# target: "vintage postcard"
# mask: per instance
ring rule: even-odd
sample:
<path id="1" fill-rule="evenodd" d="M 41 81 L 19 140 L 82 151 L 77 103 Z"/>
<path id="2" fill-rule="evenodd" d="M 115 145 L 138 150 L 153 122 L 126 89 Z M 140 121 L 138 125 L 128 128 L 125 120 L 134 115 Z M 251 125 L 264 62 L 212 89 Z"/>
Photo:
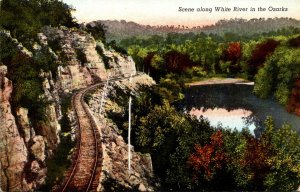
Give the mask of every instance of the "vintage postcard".
<path id="1" fill-rule="evenodd" d="M 37 191 L 73 192 L 92 191 L 296 191 L 300 189 L 300 0 L 295 0 L 138 0 L 0 0 L 0 191 L 24 192 Z"/>

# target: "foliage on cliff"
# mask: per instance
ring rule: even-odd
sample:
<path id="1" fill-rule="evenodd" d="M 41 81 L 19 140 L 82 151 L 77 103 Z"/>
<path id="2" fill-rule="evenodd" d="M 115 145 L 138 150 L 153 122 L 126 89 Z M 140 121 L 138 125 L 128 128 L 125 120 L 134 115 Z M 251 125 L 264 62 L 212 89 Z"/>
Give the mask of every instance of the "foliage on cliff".
<path id="1" fill-rule="evenodd" d="M 38 123 L 43 120 L 45 112 L 46 101 L 41 97 L 44 92 L 43 89 L 43 85 L 44 77 L 41 76 L 42 72 L 52 72 L 52 76 L 56 78 L 57 69 L 59 62 L 51 50 L 47 45 L 39 44 L 38 33 L 40 33 L 43 26 L 50 25 L 54 27 L 64 25 L 68 27 L 77 27 L 78 25 L 70 13 L 74 10 L 71 7 L 61 1 L 55 0 L 37 0 L 31 1 L 23 0 L 19 1 L 13 0 L 4 0 L 0 2 L 0 27 L 1 31 L 0 36 L 0 62 L 8 67 L 8 78 L 13 82 L 12 105 L 15 109 L 19 107 L 24 107 L 29 109 L 29 116 L 35 128 L 36 128 Z M 60 43 L 56 42 L 55 47 Z M 54 43 L 50 42 L 48 43 L 51 45 Z"/>
<path id="2" fill-rule="evenodd" d="M 13 83 L 13 87 L 12 102 L 14 107 L 24 107 L 29 109 L 29 114 L 34 124 L 35 123 L 43 119 L 44 107 L 47 102 L 40 97 L 43 93 L 43 86 L 42 88 L 43 79 L 40 75 L 41 71 L 47 72 L 51 71 L 55 75 L 58 63 L 50 52 L 47 47 L 42 47 L 38 50 L 33 53 L 29 52 L 26 48 L 19 45 L 19 43 L 4 33 L 0 33 L 0 43 L 1 47 L 0 52 L 0 61 L 8 67 L 8 77 Z"/>
<path id="3" fill-rule="evenodd" d="M 10 31 L 13 37 L 24 43 L 25 42 L 29 44 L 35 39 L 37 34 L 43 26 L 50 26 L 55 27 L 59 26 L 74 27 L 78 26 L 71 14 L 74 9 L 61 1 L 57 0 L 2 0 L 0 3 L 0 26 L 5 29 Z"/>

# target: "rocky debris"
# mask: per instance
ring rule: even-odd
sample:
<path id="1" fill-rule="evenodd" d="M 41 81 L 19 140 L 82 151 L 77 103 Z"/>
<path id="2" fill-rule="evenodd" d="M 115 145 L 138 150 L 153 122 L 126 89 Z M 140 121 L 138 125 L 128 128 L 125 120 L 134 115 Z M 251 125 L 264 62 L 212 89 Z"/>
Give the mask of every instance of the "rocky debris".
<path id="1" fill-rule="evenodd" d="M 43 99 L 45 99 L 50 102 L 58 102 L 59 100 L 59 96 L 58 91 L 55 85 L 55 83 L 53 79 L 52 74 L 51 72 L 41 72 L 39 76 L 43 79 L 43 88 L 44 94 L 42 95 Z"/>
<path id="2" fill-rule="evenodd" d="M 101 190 L 108 191 L 113 190 L 117 190 L 121 188 L 129 190 L 150 191 L 154 190 L 152 162 L 150 154 L 142 154 L 134 151 L 134 147 L 132 145 L 130 148 L 132 156 L 131 168 L 131 172 L 129 175 L 128 164 L 128 145 L 123 138 L 120 131 L 115 123 L 109 120 L 104 118 L 105 114 L 99 114 L 100 100 L 103 91 L 100 89 L 90 96 L 89 105 L 90 109 L 92 110 L 100 131 L 101 132 L 103 153 L 103 161 L 101 181 Z M 129 83 L 129 79 L 116 82 L 114 86 L 118 86 L 123 89 L 129 88 L 133 91 L 138 89 L 140 85 L 150 85 L 154 84 L 153 79 L 146 75 L 142 75 L 133 78 L 132 83 Z M 120 111 L 121 109 L 118 105 L 109 100 L 106 100 L 105 105 L 105 109 Z M 110 92 L 115 88 L 110 87 Z"/>
<path id="3" fill-rule="evenodd" d="M 76 137 L 77 130 L 79 130 L 79 125 L 77 123 L 77 119 L 75 113 L 75 111 L 74 110 L 70 110 L 67 112 L 67 116 L 70 122 L 71 130 L 71 140 L 74 141 L 75 141 Z"/>
<path id="4" fill-rule="evenodd" d="M 47 46 L 48 45 L 47 38 L 43 33 L 38 33 L 38 36 L 37 34 L 40 44 L 41 44 L 45 46 Z"/>

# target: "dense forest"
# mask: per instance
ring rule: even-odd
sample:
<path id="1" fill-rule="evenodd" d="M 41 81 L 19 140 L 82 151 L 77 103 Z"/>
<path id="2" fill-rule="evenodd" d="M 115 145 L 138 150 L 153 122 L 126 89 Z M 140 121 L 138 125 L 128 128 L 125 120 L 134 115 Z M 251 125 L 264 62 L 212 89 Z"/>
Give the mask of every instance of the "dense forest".
<path id="1" fill-rule="evenodd" d="M 255 81 L 254 93 L 263 98 L 274 97 L 282 104 L 297 106 L 297 99 L 290 97 L 296 94 L 294 90 L 299 80 L 300 68 L 299 52 L 300 42 L 300 29 L 292 27 L 267 32 L 248 35 L 237 35 L 237 31 L 220 34 L 194 33 L 170 33 L 164 36 L 155 35 L 144 38 L 132 37 L 122 40 L 119 44 L 112 42 L 106 44 L 123 53 L 127 53 L 132 56 L 136 63 L 138 70 L 147 72 L 156 80 L 157 85 L 150 87 L 146 87 L 138 94 L 133 96 L 133 143 L 137 151 L 151 154 L 154 170 L 161 183 L 161 190 L 268 190 L 291 191 L 297 189 L 300 184 L 300 136 L 287 123 L 279 127 L 275 127 L 271 116 L 265 120 L 265 128 L 260 137 L 255 137 L 246 129 L 241 132 L 212 127 L 206 119 L 202 118 L 198 119 L 183 112 L 179 107 L 184 97 L 185 82 L 218 76 L 225 77 L 240 77 Z M 89 32 L 98 40 L 105 41 L 105 27 L 101 24 L 80 26 L 72 16 L 72 7 L 58 0 L 2 0 L 0 12 L 0 27 L 8 32 L 28 49 L 33 50 L 37 35 L 45 25 L 81 28 Z M 42 93 L 40 71 L 55 71 L 59 65 L 63 65 L 50 56 L 48 50 L 41 49 L 40 53 L 29 58 L 15 48 L 19 46 L 13 41 L 1 34 L 0 39 L 0 63 L 7 65 L 9 73 L 8 78 L 12 80 L 14 88 L 12 99 L 13 105 L 17 107 L 21 106 L 29 108 L 30 118 L 41 122 L 43 118 L 35 115 L 43 114 L 44 101 L 39 97 Z M 120 129 L 127 130 L 128 126 L 127 99 L 130 91 L 115 90 L 118 92 L 110 98 L 124 108 L 124 112 L 120 113 L 111 111 L 108 116 L 115 121 Z M 224 24 L 220 22 L 213 26 L 214 30 L 218 30 L 219 25 L 223 26 L 228 25 L 228 30 L 233 24 L 229 21 Z M 249 23 L 245 21 L 242 25 L 246 27 Z M 298 23 L 292 18 L 287 21 Z M 56 50 L 54 41 L 51 49 Z M 264 28 L 270 28 L 263 24 Z M 290 107 L 291 111 L 296 110 Z"/>
<path id="2" fill-rule="evenodd" d="M 282 105 L 288 105 L 292 90 L 299 77 L 299 69 L 300 62 L 297 56 L 299 53 L 300 32 L 298 28 L 282 28 L 282 29 L 265 33 L 251 39 L 247 36 L 227 35 L 221 36 L 212 34 L 206 35 L 205 33 L 197 34 L 184 34 L 172 33 L 168 34 L 166 38 L 155 35 L 145 39 L 134 37 L 122 40 L 119 44 L 122 47 L 134 58 L 138 69 L 150 74 L 156 81 L 162 81 L 166 77 L 171 77 L 183 86 L 184 83 L 188 82 L 216 76 L 227 77 L 238 77 L 255 81 L 255 86 L 254 91 L 259 97 L 264 98 L 274 96 Z"/>
<path id="3" fill-rule="evenodd" d="M 299 86 L 300 62 L 298 58 L 300 37 L 298 28 L 282 28 L 282 29 L 253 36 L 231 35 L 202 34 L 187 33 L 189 34 L 169 33 L 166 37 L 155 35 L 146 38 L 132 37 L 121 40 L 119 44 L 133 57 L 139 70 L 149 74 L 159 83 L 154 88 L 147 89 L 134 99 L 134 144 L 137 149 L 152 154 L 154 169 L 161 179 L 164 190 L 274 190 L 288 191 L 299 187 L 297 162 L 299 158 L 297 154 L 299 139 L 298 133 L 286 123 L 280 127 L 275 127 L 271 116 L 265 120 L 264 130 L 261 136 L 253 136 L 247 129 L 241 132 L 224 130 L 212 127 L 206 119 L 197 119 L 184 113 L 180 107 L 184 97 L 185 83 L 213 77 L 237 77 L 255 81 L 254 92 L 258 97 L 265 98 L 273 97 L 291 111 L 297 111 L 297 103 L 295 85 Z M 119 126 L 126 130 L 126 114 Z M 112 113 L 112 118 L 122 119 L 121 115 Z M 121 102 L 120 98 L 115 98 L 115 102 Z M 121 104 L 126 106 L 126 102 Z"/>
<path id="4" fill-rule="evenodd" d="M 210 190 L 271 190 L 290 191 L 298 188 L 299 184 L 299 166 L 300 139 L 297 132 L 287 124 L 282 125 L 282 127 L 275 127 L 273 120 L 270 116 L 265 120 L 264 129 L 260 137 L 253 136 L 247 128 L 240 132 L 236 130 L 232 131 L 225 129 L 212 127 L 208 121 L 202 117 L 198 119 L 183 112 L 177 108 L 178 102 L 183 98 L 182 90 L 175 80 L 167 77 L 161 80 L 159 84 L 150 88 L 143 87 L 138 95 L 133 96 L 132 121 L 132 138 L 135 150 L 145 153 L 150 153 L 155 174 L 160 178 L 161 184 L 160 190 L 177 190 L 181 191 Z M 117 122 L 119 128 L 123 130 L 124 139 L 127 135 L 128 121 L 128 91 L 118 90 L 115 96 L 111 96 L 112 100 L 122 106 L 124 112 L 109 111 L 109 117 Z"/>

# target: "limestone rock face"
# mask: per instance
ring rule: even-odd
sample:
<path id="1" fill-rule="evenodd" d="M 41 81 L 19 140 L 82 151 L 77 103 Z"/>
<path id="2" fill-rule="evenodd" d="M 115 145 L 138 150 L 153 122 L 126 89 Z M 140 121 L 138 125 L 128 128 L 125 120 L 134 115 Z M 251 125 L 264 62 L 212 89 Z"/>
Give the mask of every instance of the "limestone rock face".
<path id="1" fill-rule="evenodd" d="M 35 133 L 30 123 L 28 116 L 28 110 L 24 108 L 19 108 L 16 112 L 16 119 L 13 115 L 10 100 L 13 89 L 11 81 L 5 77 L 7 69 L 3 64 L 0 68 L 0 134 L 0 175 L 1 179 L 0 186 L 1 190 L 6 191 L 32 191 L 39 185 L 45 182 L 46 170 L 44 163 L 45 157 L 45 147 L 44 138 L 41 136 L 35 136 Z M 32 160 L 29 156 L 31 152 L 38 161 Z M 31 146 L 31 141 L 34 144 Z M 32 152 L 28 149 L 31 148 Z"/>
<path id="2" fill-rule="evenodd" d="M 60 142 L 60 137 L 61 127 L 59 122 L 62 117 L 61 107 L 62 97 L 67 93 L 71 93 L 76 90 L 86 87 L 100 80 L 106 80 L 109 72 L 111 77 L 116 75 L 127 76 L 136 73 L 135 65 L 131 57 L 126 56 L 104 46 L 101 42 L 96 42 L 94 38 L 88 33 L 78 29 L 70 29 L 62 27 L 58 28 L 45 27 L 38 35 L 38 42 L 34 43 L 33 49 L 27 49 L 16 39 L 12 38 L 8 32 L 0 32 L 10 38 L 15 46 L 16 50 L 24 56 L 33 60 L 36 58 L 41 51 L 46 49 L 59 65 L 56 71 L 40 71 L 39 75 L 42 81 L 43 94 L 40 95 L 40 99 L 45 101 L 43 121 L 36 123 L 30 117 L 30 111 L 23 107 L 17 106 L 13 108 L 11 97 L 13 89 L 13 83 L 5 76 L 8 72 L 8 68 L 0 63 L 0 175 L 0 188 L 4 191 L 34 191 L 44 183 L 47 174 L 46 159 L 56 154 L 55 150 Z M 133 165 L 140 172 L 128 180 L 122 172 L 118 177 L 118 170 L 121 170 L 126 160 L 127 147 L 125 142 L 113 125 L 112 145 L 107 146 L 107 156 L 105 156 L 107 162 L 112 162 L 116 159 L 115 168 L 108 164 L 107 166 L 112 168 L 112 178 L 122 178 L 126 185 L 134 185 L 138 188 L 147 190 L 151 188 L 149 184 L 145 181 L 140 185 L 137 183 L 146 175 L 151 174 L 142 170 L 147 168 Z M 110 69 L 105 69 L 105 65 L 101 54 L 98 53 L 100 47 L 103 53 L 109 60 L 109 65 Z M 133 158 L 140 160 L 139 155 L 134 154 Z M 55 50 L 53 45 L 59 47 L 59 51 Z M 76 125 L 73 122 L 72 126 L 75 132 Z M 117 151 L 112 155 L 110 151 Z M 104 131 L 109 133 L 110 129 Z M 122 82 L 118 83 L 122 86 Z"/>
<path id="3" fill-rule="evenodd" d="M 61 130 L 61 125 L 60 127 L 59 121 L 62 116 L 61 111 L 59 91 L 56 86 L 52 76 L 52 72 L 43 72 L 39 75 L 44 79 L 43 84 L 43 90 L 44 94 L 40 96 L 49 103 L 45 107 L 44 119 L 46 119 L 41 123 L 40 123 L 38 128 L 39 134 L 43 136 L 45 140 L 47 146 L 47 150 L 46 151 L 48 156 L 52 156 L 53 152 L 56 148 L 60 142 L 60 139 L 59 134 Z"/>
<path id="4" fill-rule="evenodd" d="M 110 49 L 106 49 L 102 42 L 98 42 L 97 45 L 102 49 L 103 53 L 108 59 L 110 69 L 109 71 L 111 76 L 116 76 L 123 75 L 128 77 L 132 74 L 136 74 L 136 69 L 135 64 L 131 56 L 124 55 L 119 53 L 114 50 Z"/>
<path id="5" fill-rule="evenodd" d="M 16 111 L 18 123 L 23 130 L 22 130 L 24 134 L 24 140 L 26 143 L 27 145 L 31 138 L 33 138 L 35 136 L 35 132 L 33 128 L 30 123 L 28 116 L 28 110 L 25 108 L 20 107 L 17 111 Z"/>
<path id="6" fill-rule="evenodd" d="M 9 102 L 11 95 L 13 89 L 11 81 L 5 77 L 7 70 L 6 66 L 0 66 L 0 121 L 0 163 L 1 189 L 5 191 L 23 191 L 24 189 L 22 185 L 23 179 L 23 172 L 28 156 L 27 150 L 23 139 L 20 134 L 16 124 L 15 118 L 12 113 L 11 106 Z"/>
<path id="7" fill-rule="evenodd" d="M 85 87 L 93 83 L 93 77 L 97 77 L 99 79 L 106 79 L 106 72 L 102 58 L 99 55 L 96 50 L 96 42 L 92 36 L 86 32 L 74 29 L 60 28 L 55 28 L 47 27 L 43 29 L 43 34 L 40 34 L 40 38 L 43 42 L 47 41 L 49 42 L 58 41 L 59 45 L 61 48 L 61 55 L 57 58 L 59 58 L 62 64 L 58 69 L 58 81 L 57 81 L 59 89 L 66 92 Z"/>
<path id="8" fill-rule="evenodd" d="M 36 158 L 37 159 L 41 161 L 44 161 L 46 157 L 45 154 L 45 142 L 43 136 L 35 136 L 33 139 L 34 144 L 31 147 L 32 153 Z"/>
<path id="9" fill-rule="evenodd" d="M 53 154 L 53 150 L 56 149 L 56 148 L 60 141 L 59 132 L 60 134 L 60 125 L 56 116 L 55 105 L 53 104 L 49 104 L 51 105 L 47 105 L 46 110 L 44 115 L 46 120 L 40 124 L 38 128 L 39 132 L 39 134 L 43 136 L 47 145 L 47 154 L 51 156 Z"/>
<path id="10" fill-rule="evenodd" d="M 139 75 L 133 78 L 131 82 L 129 82 L 129 79 L 126 79 L 114 82 L 114 86 L 115 86 L 124 90 L 128 89 L 129 90 L 134 94 L 137 94 L 140 87 L 141 86 L 150 86 L 155 84 L 155 81 L 149 76 L 145 74 L 141 74 L 143 75 Z M 112 92 L 115 90 L 111 89 L 111 93 Z"/>
<path id="11" fill-rule="evenodd" d="M 100 100 L 102 93 L 102 89 L 100 89 L 91 95 L 89 102 L 89 106 L 98 125 L 99 131 L 101 134 L 102 140 L 103 158 L 102 175 L 100 181 L 99 190 L 109 191 L 112 190 L 118 190 L 118 187 L 129 190 L 149 191 L 153 191 L 155 186 L 153 179 L 153 172 L 151 158 L 150 154 L 142 154 L 134 151 L 133 146 L 130 146 L 131 154 L 131 170 L 129 174 L 128 165 L 128 145 L 122 136 L 120 131 L 115 123 L 105 118 L 105 112 L 101 115 L 99 114 Z M 130 84 L 128 79 L 113 83 L 115 85 L 109 88 L 109 94 L 113 94 L 113 90 L 117 87 L 125 90 L 129 89 L 133 92 L 138 89 L 140 85 L 147 85 L 151 86 L 155 83 L 152 78 L 146 75 L 142 75 L 133 78 Z M 106 109 L 118 111 L 122 110 L 117 104 L 107 99 L 104 105 Z"/>
<path id="12" fill-rule="evenodd" d="M 51 104 L 46 105 L 45 120 L 45 125 L 42 124 L 38 127 L 33 127 L 28 115 L 29 114 L 28 109 L 21 107 L 14 109 L 11 106 L 11 96 L 13 89 L 13 84 L 6 76 L 8 69 L 5 65 L 0 65 L 0 133 L 0 158 L 1 166 L 0 170 L 1 174 L 0 186 L 3 191 L 32 191 L 45 182 L 46 174 L 47 172 L 45 160 L 47 155 L 50 156 L 59 143 L 59 136 L 60 126 L 58 122 L 59 114 L 57 104 L 59 98 L 52 79 L 51 73 L 47 73 L 41 72 L 41 77 L 46 79 L 43 84 L 44 92 L 40 97 Z M 19 43 L 16 39 L 12 39 L 9 33 L 4 33 L 16 45 L 16 50 L 30 58 L 34 55 Z M 40 45 L 36 44 L 34 47 L 36 52 L 40 49 Z M 44 136 L 40 134 L 43 133 L 45 132 Z"/>
<path id="13" fill-rule="evenodd" d="M 31 165 L 30 169 L 31 167 L 32 174 L 36 175 L 35 180 L 36 184 L 39 185 L 43 184 L 45 182 L 45 178 L 47 169 L 46 168 L 42 168 L 39 162 L 37 161 L 32 161 Z M 35 186 L 34 188 L 36 188 Z"/>

